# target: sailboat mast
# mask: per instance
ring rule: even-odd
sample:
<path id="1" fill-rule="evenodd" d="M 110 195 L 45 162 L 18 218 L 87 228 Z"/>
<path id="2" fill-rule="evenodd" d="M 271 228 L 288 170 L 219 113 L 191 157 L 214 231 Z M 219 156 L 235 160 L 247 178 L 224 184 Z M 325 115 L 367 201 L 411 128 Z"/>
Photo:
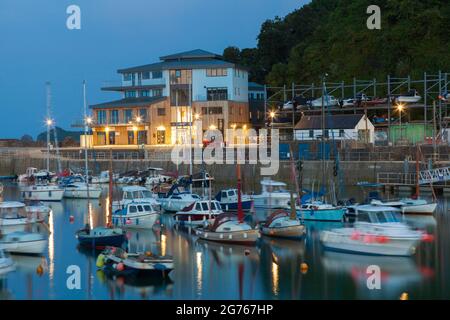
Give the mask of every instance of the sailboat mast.
<path id="1" fill-rule="evenodd" d="M 237 183 L 238 201 L 238 219 L 240 223 L 243 223 L 244 217 L 242 206 L 241 191 L 241 176 L 240 165 L 238 162 L 237 167 Z"/>
<path id="2" fill-rule="evenodd" d="M 324 95 L 326 91 L 325 86 L 325 80 L 323 77 L 322 82 L 322 94 L 321 115 L 321 125 L 322 129 L 321 146 L 321 151 L 322 155 L 321 162 L 322 182 L 322 187 L 324 187 L 325 183 L 325 132 L 325 112 L 324 99 L 325 99 Z"/>
<path id="3" fill-rule="evenodd" d="M 109 217 L 106 219 L 109 221 L 108 226 L 111 226 L 112 224 L 112 210 L 113 204 L 112 206 L 113 200 L 113 179 L 112 160 L 112 149 L 110 149 L 109 169 Z"/>
<path id="4" fill-rule="evenodd" d="M 47 117 L 46 121 L 47 129 L 47 159 L 46 157 L 47 172 L 50 172 L 50 127 L 52 122 L 50 116 L 50 111 L 51 95 L 50 82 L 46 82 L 46 101 Z"/>
<path id="5" fill-rule="evenodd" d="M 88 200 L 90 198 L 89 193 L 89 185 L 88 166 L 88 151 L 87 147 L 88 139 L 87 141 L 88 130 L 87 111 L 86 90 L 86 82 L 87 81 L 83 80 L 83 109 L 84 129 L 84 144 L 85 164 L 85 179 L 87 191 L 87 196 Z"/>

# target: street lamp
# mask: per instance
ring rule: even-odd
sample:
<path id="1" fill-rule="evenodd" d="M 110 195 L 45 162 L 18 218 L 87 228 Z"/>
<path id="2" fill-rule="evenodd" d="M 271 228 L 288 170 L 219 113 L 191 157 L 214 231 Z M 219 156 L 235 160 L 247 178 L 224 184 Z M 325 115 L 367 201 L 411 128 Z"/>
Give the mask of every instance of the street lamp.
<path id="1" fill-rule="evenodd" d="M 137 116 L 136 119 L 136 121 L 138 124 L 141 123 L 142 119 L 140 116 Z"/>
<path id="2" fill-rule="evenodd" d="M 403 138 L 402 127 L 402 112 L 404 108 L 404 105 L 403 104 L 399 104 L 398 106 L 397 104 L 397 109 L 399 113 L 399 120 L 400 136 L 400 140 L 404 139 Z"/>
<path id="3" fill-rule="evenodd" d="M 48 127 L 52 126 L 53 122 L 53 120 L 51 119 L 47 119 L 46 122 L 47 126 L 50 126 Z"/>

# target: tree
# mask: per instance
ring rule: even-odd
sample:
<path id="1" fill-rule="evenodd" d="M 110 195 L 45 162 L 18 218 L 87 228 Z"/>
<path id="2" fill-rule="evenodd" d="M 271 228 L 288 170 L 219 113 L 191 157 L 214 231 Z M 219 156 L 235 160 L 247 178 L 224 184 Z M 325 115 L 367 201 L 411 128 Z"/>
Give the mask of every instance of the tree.
<path id="1" fill-rule="evenodd" d="M 229 61 L 230 62 L 239 64 L 241 60 L 241 52 L 239 48 L 234 46 L 230 46 L 226 48 L 225 48 L 223 52 L 223 57 L 225 61 Z"/>
<path id="2" fill-rule="evenodd" d="M 26 134 L 22 136 L 20 140 L 23 146 L 28 147 L 32 146 L 34 145 L 34 141 L 32 137 L 33 136 L 31 136 L 27 134 Z"/>

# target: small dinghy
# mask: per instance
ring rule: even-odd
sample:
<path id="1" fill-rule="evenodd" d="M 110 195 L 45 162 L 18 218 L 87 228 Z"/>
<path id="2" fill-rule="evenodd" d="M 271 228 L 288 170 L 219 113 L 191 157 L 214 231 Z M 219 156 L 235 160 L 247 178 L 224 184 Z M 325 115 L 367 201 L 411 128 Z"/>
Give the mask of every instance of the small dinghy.
<path id="1" fill-rule="evenodd" d="M 153 207 L 151 203 L 140 202 L 136 203 L 132 202 L 127 204 L 124 208 L 115 212 L 112 216 L 114 225 L 119 227 L 132 228 L 149 229 L 153 227 L 160 217 L 159 213 Z"/>
<path id="2" fill-rule="evenodd" d="M 15 270 L 15 264 L 14 262 L 8 254 L 2 249 L 0 249 L 0 275 L 2 275 Z"/>
<path id="3" fill-rule="evenodd" d="M 174 268 L 174 262 L 172 257 L 164 256 L 165 257 L 155 256 L 149 252 L 143 253 L 129 253 L 121 248 L 113 247 L 109 247 L 98 256 L 97 263 L 97 268 L 108 268 L 111 272 L 111 270 L 118 274 L 140 273 L 158 275 L 167 276 Z"/>
<path id="4" fill-rule="evenodd" d="M 8 252 L 18 254 L 42 254 L 47 247 L 48 239 L 43 235 L 38 233 L 34 233 L 19 231 L 3 235 L 0 239 L 0 249 L 3 249 Z"/>
<path id="5" fill-rule="evenodd" d="M 79 230 L 76 234 L 76 236 L 81 246 L 89 247 L 98 249 L 102 249 L 109 246 L 118 247 L 122 245 L 125 240 L 125 233 L 122 229 L 118 228 L 98 227 L 91 229 L 88 224 L 84 229 Z"/>
<path id="6" fill-rule="evenodd" d="M 305 233 L 305 226 L 301 224 L 300 220 L 296 216 L 295 209 L 294 211 L 294 215 L 289 215 L 287 211 L 283 210 L 277 210 L 270 215 L 266 221 L 260 225 L 260 230 L 262 235 L 273 237 L 286 238 L 301 238 Z"/>
<path id="7" fill-rule="evenodd" d="M 241 193 L 241 184 L 240 167 L 238 163 L 237 168 L 238 185 L 237 189 L 238 199 L 238 215 L 229 213 L 225 213 L 218 215 L 211 226 L 211 224 L 206 227 L 197 229 L 196 234 L 200 239 L 219 242 L 239 244 L 250 245 L 254 244 L 260 236 L 259 230 L 253 228 L 244 221 L 244 213 L 242 208 Z"/>

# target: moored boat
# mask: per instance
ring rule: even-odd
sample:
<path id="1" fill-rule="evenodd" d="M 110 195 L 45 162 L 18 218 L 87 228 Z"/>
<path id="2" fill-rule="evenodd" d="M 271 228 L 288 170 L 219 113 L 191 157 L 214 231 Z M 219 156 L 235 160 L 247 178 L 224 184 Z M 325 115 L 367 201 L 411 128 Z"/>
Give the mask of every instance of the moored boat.
<path id="1" fill-rule="evenodd" d="M 168 193 L 167 196 L 158 198 L 158 202 L 160 202 L 162 207 L 165 211 L 172 212 L 176 212 L 184 209 L 185 207 L 190 205 L 196 201 L 201 200 L 200 196 L 196 194 L 192 193 L 188 191 L 180 192 L 181 191 L 174 192 L 178 188 L 174 185 Z"/>
<path id="2" fill-rule="evenodd" d="M 159 212 L 153 208 L 152 204 L 143 202 L 132 202 L 127 204 L 121 209 L 114 212 L 112 216 L 113 220 L 112 221 L 115 226 L 129 228 L 142 228 L 140 229 L 152 228 L 159 219 Z"/>
<path id="3" fill-rule="evenodd" d="M 119 247 L 124 243 L 125 239 L 125 233 L 122 229 L 118 228 L 98 227 L 91 229 L 88 224 L 84 229 L 77 231 L 76 236 L 78 240 L 80 245 L 83 246 L 100 249 L 110 246 Z"/>
<path id="4" fill-rule="evenodd" d="M 343 221 L 347 211 L 345 208 L 321 202 L 322 201 L 312 201 L 307 203 L 306 203 L 297 208 L 297 215 L 305 220 L 326 221 Z"/>
<path id="5" fill-rule="evenodd" d="M 88 199 L 99 199 L 102 193 L 102 189 L 98 186 L 92 185 L 90 185 L 84 182 L 73 182 L 75 183 L 70 183 L 64 186 L 64 196 L 65 198 Z"/>
<path id="6" fill-rule="evenodd" d="M 14 262 L 8 254 L 2 249 L 0 249 L 0 275 L 5 274 L 11 271 L 14 271 L 15 269 L 15 264 Z"/>
<path id="7" fill-rule="evenodd" d="M 301 238 L 305 233 L 305 226 L 301 224 L 300 220 L 295 216 L 294 217 L 290 216 L 288 212 L 284 210 L 277 210 L 271 214 L 265 222 L 261 224 L 260 229 L 262 235 L 273 237 L 286 238 Z"/>
<path id="8" fill-rule="evenodd" d="M 200 200 L 193 203 L 186 207 L 182 210 L 177 212 L 173 217 L 175 223 L 183 225 L 204 225 L 210 222 L 214 221 L 215 217 L 223 213 L 219 202 L 215 200 Z"/>
<path id="9" fill-rule="evenodd" d="M 238 202 L 237 189 L 225 189 L 218 192 L 215 198 L 220 204 L 222 210 L 227 211 L 237 211 L 238 207 Z M 251 210 L 253 200 L 247 195 L 241 194 L 242 204 L 242 209 L 244 212 Z"/>
<path id="10" fill-rule="evenodd" d="M 59 187 L 55 185 L 41 184 L 34 184 L 36 185 L 23 186 L 20 188 L 22 197 L 24 200 L 51 201 L 61 201 L 64 195 L 64 189 Z"/>
<path id="11" fill-rule="evenodd" d="M 48 217 L 48 213 L 42 212 L 38 210 L 34 211 L 26 208 L 28 208 L 25 204 L 21 202 L 11 201 L 6 201 L 4 202 L 0 202 L 0 226 L 5 227 L 23 225 L 27 224 L 34 223 L 44 222 L 47 217 Z"/>
<path id="12" fill-rule="evenodd" d="M 97 267 L 102 268 L 108 268 L 118 274 L 137 273 L 150 274 L 166 276 L 174 269 L 174 262 L 172 257 L 166 256 L 155 256 L 149 252 L 141 253 L 131 253 L 127 252 L 121 248 L 111 247 L 102 252 L 97 259 Z"/>
<path id="13" fill-rule="evenodd" d="M 399 221 L 396 215 L 399 211 L 395 208 L 391 207 L 367 205 L 363 205 L 356 208 L 356 212 L 357 220 L 353 227 L 349 227 L 322 231 L 320 235 L 321 242 L 326 250 L 330 250 L 354 253 L 374 255 L 403 256 L 408 256 L 414 254 L 417 246 L 421 240 L 431 240 L 433 237 L 421 231 L 412 230 L 409 226 Z"/>
<path id="14" fill-rule="evenodd" d="M 272 209 L 285 209 L 290 207 L 290 192 L 286 190 L 286 184 L 282 182 L 274 181 L 269 179 L 265 179 L 261 181 L 262 190 L 261 194 L 251 196 L 254 202 L 255 208 Z"/>
<path id="15" fill-rule="evenodd" d="M 8 252 L 18 254 L 42 254 L 47 247 L 48 242 L 47 237 L 41 234 L 37 233 L 33 233 L 21 231 L 17 231 L 4 235 L 0 238 L 0 249 L 3 249 Z"/>
<path id="16" fill-rule="evenodd" d="M 127 186 L 122 188 L 123 193 L 122 200 L 118 201 L 112 201 L 112 207 L 113 211 L 120 210 L 128 204 L 133 202 L 136 203 L 142 202 L 145 203 L 149 203 L 155 208 L 160 208 L 160 202 L 156 199 L 157 195 L 148 190 L 147 188 L 139 186 Z"/>

